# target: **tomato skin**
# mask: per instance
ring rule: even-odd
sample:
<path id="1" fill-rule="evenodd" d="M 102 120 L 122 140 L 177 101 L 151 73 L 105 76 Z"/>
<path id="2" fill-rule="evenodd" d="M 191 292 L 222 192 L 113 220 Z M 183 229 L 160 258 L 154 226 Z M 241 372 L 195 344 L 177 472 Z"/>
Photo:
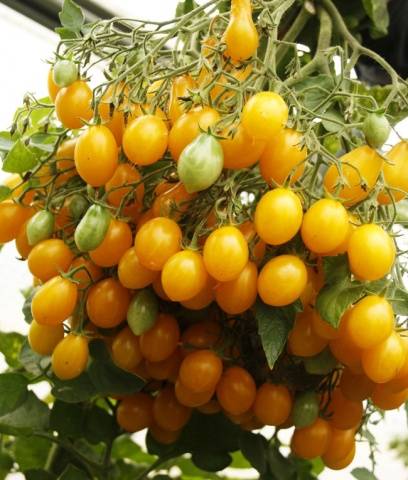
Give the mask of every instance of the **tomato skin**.
<path id="1" fill-rule="evenodd" d="M 191 91 L 197 87 L 196 82 L 188 75 L 184 75 L 177 77 L 173 78 L 170 92 L 170 96 L 168 108 L 168 112 L 169 118 L 173 125 L 177 120 L 184 112 L 183 103 L 181 99 L 183 97 L 187 97 L 191 95 Z"/>
<path id="2" fill-rule="evenodd" d="M 404 362 L 402 366 L 399 370 L 396 375 L 391 381 L 386 384 L 386 386 L 390 391 L 395 393 L 399 392 L 408 388 L 408 337 L 404 336 L 401 336 L 400 339 L 402 343 L 405 353 L 405 358 Z"/>
<path id="3" fill-rule="evenodd" d="M 389 192 L 385 189 L 379 193 L 377 200 L 380 204 L 385 205 L 392 203 L 393 199 L 395 203 L 405 198 L 408 192 L 408 177 L 407 173 L 408 165 L 408 141 L 401 141 L 392 148 L 386 155 L 388 162 L 384 162 L 382 170 L 386 185 L 388 186 L 391 191 Z"/>
<path id="4" fill-rule="evenodd" d="M 344 205 L 349 206 L 353 205 L 365 199 L 374 187 L 380 173 L 383 161 L 376 151 L 365 145 L 356 148 L 343 156 L 339 159 L 341 167 L 342 175 L 346 182 L 345 186 L 337 187 L 340 175 L 336 165 L 331 165 L 327 171 L 324 178 L 324 186 L 329 193 L 336 196 L 345 201 Z M 361 185 L 362 178 L 365 184 L 364 189 Z"/>
<path id="5" fill-rule="evenodd" d="M 0 202 L 0 243 L 6 243 L 12 240 L 16 239 L 23 224 L 33 215 L 34 211 L 32 208 L 27 208 L 20 205 L 9 200 Z"/>
<path id="6" fill-rule="evenodd" d="M 265 425 L 279 426 L 285 423 L 289 417 L 292 407 L 292 398 L 288 389 L 282 385 L 275 385 L 268 383 L 264 383 L 257 391 L 254 406 L 254 413 L 257 419 Z"/>
<path id="7" fill-rule="evenodd" d="M 226 44 L 226 48 L 225 55 L 231 58 L 234 62 L 243 61 L 254 55 L 258 47 L 259 41 L 259 36 L 252 18 L 252 10 L 250 0 L 232 0 L 231 5 L 231 14 L 229 22 L 223 36 L 223 40 Z"/>
<path id="8" fill-rule="evenodd" d="M 104 185 L 111 179 L 114 174 L 118 164 L 118 150 L 115 138 L 110 130 L 106 127 L 102 125 L 99 125 L 90 127 L 79 137 L 75 147 L 74 155 L 75 165 L 78 173 L 85 182 L 94 187 L 98 187 Z"/>
<path id="9" fill-rule="evenodd" d="M 153 327 L 157 320 L 159 308 L 157 298 L 150 289 L 144 289 L 137 292 L 131 300 L 127 313 L 127 322 L 132 331 L 136 335 L 140 335 L 149 330 Z"/>
<path id="10" fill-rule="evenodd" d="M 376 383 L 380 384 L 389 382 L 391 380 L 396 376 L 404 364 L 406 352 L 400 337 L 396 332 L 392 332 L 387 339 L 373 347 L 362 352 L 362 363 L 365 374 Z"/>
<path id="11" fill-rule="evenodd" d="M 322 254 L 328 253 L 334 250 L 344 242 L 349 231 L 349 218 L 346 210 L 341 203 L 330 199 L 320 199 L 311 206 L 304 215 L 301 231 L 303 241 L 308 248 L 315 253 Z"/>
<path id="12" fill-rule="evenodd" d="M 73 61 L 69 60 L 62 59 L 57 61 L 54 65 L 52 70 L 54 83 L 59 87 L 67 87 L 73 83 L 77 79 L 78 75 L 78 67 Z"/>
<path id="13" fill-rule="evenodd" d="M 361 401 L 357 402 L 348 399 L 344 396 L 339 388 L 338 388 L 331 393 L 331 400 L 327 411 L 331 413 L 329 422 L 334 427 L 341 430 L 347 430 L 353 428 L 357 428 L 361 421 L 363 416 L 363 405 Z"/>
<path id="14" fill-rule="evenodd" d="M 51 355 L 55 348 L 64 336 L 64 327 L 62 323 L 55 326 L 41 325 L 34 320 L 31 322 L 28 335 L 28 339 L 31 349 L 38 354 L 44 356 Z"/>
<path id="15" fill-rule="evenodd" d="M 55 109 L 57 117 L 66 128 L 73 129 L 77 129 L 83 127 L 83 120 L 88 121 L 92 118 L 93 113 L 91 108 L 92 96 L 92 90 L 85 81 L 77 80 L 69 86 L 60 89 L 55 99 Z"/>
<path id="16" fill-rule="evenodd" d="M 332 427 L 330 438 L 327 449 L 322 458 L 324 463 L 329 466 L 342 460 L 355 448 L 355 429 L 341 430 Z"/>
<path id="17" fill-rule="evenodd" d="M 34 295 L 31 306 L 33 318 L 41 325 L 58 325 L 72 315 L 76 306 L 78 294 L 77 287 L 74 283 L 60 276 L 56 276 L 45 283 L 41 287 Z"/>
<path id="18" fill-rule="evenodd" d="M 167 260 L 163 267 L 161 278 L 163 288 L 166 294 L 171 300 L 180 302 L 189 300 L 195 296 L 205 287 L 208 275 L 204 265 L 203 257 L 197 252 L 188 250 L 184 250 L 176 253 Z"/>
<path id="19" fill-rule="evenodd" d="M 115 336 L 112 343 L 112 358 L 116 365 L 125 370 L 131 371 L 139 365 L 142 360 L 142 356 L 139 345 L 139 340 L 137 336 L 133 334 L 129 327 L 125 327 L 119 332 Z"/>
<path id="20" fill-rule="evenodd" d="M 177 221 L 181 218 L 183 214 L 187 212 L 190 206 L 190 201 L 196 196 L 187 192 L 185 186 L 180 182 L 174 184 L 168 184 L 170 187 L 158 195 L 155 200 L 152 207 L 153 215 L 156 217 L 160 216 L 172 218 Z"/>
<path id="21" fill-rule="evenodd" d="M 38 277 L 43 283 L 58 275 L 60 271 L 67 272 L 74 258 L 74 254 L 64 242 L 63 240 L 57 239 L 48 239 L 39 243 L 33 248 L 28 256 L 28 267 L 33 276 Z"/>
<path id="22" fill-rule="evenodd" d="M 254 224 L 249 220 L 240 225 L 238 227 L 241 232 L 244 236 L 249 246 L 250 250 L 251 257 L 257 265 L 262 261 L 265 255 L 266 245 L 264 241 L 257 237 L 257 236 Z"/>
<path id="23" fill-rule="evenodd" d="M 77 377 L 86 369 L 89 357 L 88 341 L 85 337 L 70 333 L 60 341 L 54 350 L 52 356 L 52 369 L 54 374 L 61 380 L 69 380 Z"/>
<path id="24" fill-rule="evenodd" d="M 149 432 L 152 437 L 159 443 L 163 445 L 170 445 L 176 442 L 180 436 L 181 432 L 182 431 L 175 431 L 173 432 L 165 430 L 154 424 L 149 428 Z"/>
<path id="25" fill-rule="evenodd" d="M 386 339 L 391 333 L 394 327 L 394 314 L 391 306 L 387 300 L 376 295 L 368 295 L 361 300 L 351 309 L 347 326 L 349 337 L 356 346 L 362 349 L 366 349 L 374 347 Z"/>
<path id="26" fill-rule="evenodd" d="M 187 407 L 194 408 L 207 404 L 210 401 L 214 394 L 214 389 L 208 391 L 200 392 L 193 392 L 186 387 L 185 387 L 183 383 L 178 379 L 175 384 L 175 394 L 177 399 L 179 403 Z"/>
<path id="27" fill-rule="evenodd" d="M 194 109 L 181 115 L 176 121 L 170 131 L 168 142 L 169 150 L 174 160 L 178 160 L 184 148 L 192 142 L 202 131 L 206 131 L 220 120 L 220 116 L 217 111 L 209 107 L 204 107 L 202 108 Z"/>
<path id="28" fill-rule="evenodd" d="M 122 104 L 116 106 L 111 114 L 111 103 L 117 103 L 117 98 L 123 97 L 125 92 L 123 86 L 115 87 L 110 85 L 104 94 L 98 107 L 98 112 L 105 126 L 111 130 L 119 147 L 121 145 L 123 133 L 125 126 L 125 119 L 123 111 L 121 111 Z"/>
<path id="29" fill-rule="evenodd" d="M 141 335 L 140 340 L 140 346 L 143 357 L 150 362 L 159 362 L 165 360 L 176 350 L 180 337 L 180 331 L 177 320 L 174 316 L 167 314 L 159 314 L 158 318 L 153 327 Z"/>
<path id="30" fill-rule="evenodd" d="M 256 231 L 262 240 L 271 245 L 280 245 L 286 243 L 294 237 L 301 227 L 303 214 L 302 207 L 299 197 L 290 190 L 282 188 L 276 188 L 263 195 L 256 207 L 254 223 Z"/>
<path id="31" fill-rule="evenodd" d="M 312 327 L 312 311 L 307 310 L 297 314 L 294 326 L 289 334 L 288 341 L 288 346 L 291 354 L 303 357 L 311 357 L 321 352 L 328 344 L 328 340 L 317 335 Z"/>
<path id="32" fill-rule="evenodd" d="M 393 392 L 388 389 L 386 384 L 377 384 L 374 388 L 371 394 L 371 399 L 374 405 L 378 408 L 385 410 L 392 410 L 397 409 L 407 401 L 408 397 L 408 390 L 407 388 L 398 392 Z"/>
<path id="33" fill-rule="evenodd" d="M 196 408 L 199 412 L 207 415 L 211 415 L 217 413 L 221 411 L 221 408 L 218 402 L 214 397 L 213 399 L 212 399 L 208 402 Z"/>
<path id="34" fill-rule="evenodd" d="M 297 456 L 304 459 L 312 459 L 320 456 L 324 454 L 328 447 L 330 439 L 331 429 L 329 423 L 321 418 L 317 418 L 313 424 L 305 428 L 295 429 L 291 443 L 291 451 Z"/>
<path id="35" fill-rule="evenodd" d="M 248 245 L 243 235 L 236 227 L 230 226 L 224 226 L 213 231 L 206 240 L 204 246 L 203 255 L 205 266 L 209 274 L 217 280 L 224 282 L 233 280 L 238 277 L 244 268 L 248 261 L 249 253 Z"/>
<path id="36" fill-rule="evenodd" d="M 362 374 L 356 374 L 352 372 L 349 368 L 345 368 L 342 373 L 341 379 L 340 380 L 339 387 L 344 397 L 349 400 L 356 401 L 361 401 L 365 400 L 370 397 L 375 385 L 373 381 L 369 379 L 366 375 Z"/>
<path id="37" fill-rule="evenodd" d="M 311 320 L 312 328 L 315 334 L 320 337 L 327 340 L 333 340 L 339 337 L 339 330 L 334 328 L 327 322 L 323 320 L 319 314 L 316 309 L 310 309 L 311 315 Z"/>
<path id="38" fill-rule="evenodd" d="M 189 420 L 191 415 L 191 409 L 179 403 L 175 395 L 173 387 L 168 386 L 162 389 L 155 398 L 153 405 L 153 416 L 156 424 L 163 429 L 167 431 L 172 431 L 172 432 L 181 430 Z"/>
<path id="39" fill-rule="evenodd" d="M 395 246 L 391 237 L 380 226 L 373 224 L 366 224 L 356 228 L 350 238 L 347 252 L 348 254 L 350 269 L 355 276 L 362 280 L 373 281 L 381 278 L 388 274 L 391 269 L 395 259 Z"/>
<path id="40" fill-rule="evenodd" d="M 183 333 L 181 339 L 184 349 L 187 352 L 192 349 L 210 349 L 216 346 L 221 336 L 221 329 L 220 324 L 212 320 L 206 320 L 190 325 Z"/>
<path id="41" fill-rule="evenodd" d="M 145 393 L 137 393 L 129 397 L 126 397 L 120 401 L 116 414 L 116 418 L 119 425 L 122 428 L 126 431 L 133 433 L 151 427 L 153 424 L 153 398 L 149 395 Z"/>
<path id="42" fill-rule="evenodd" d="M 294 183 L 302 176 L 305 167 L 305 163 L 308 153 L 304 145 L 301 149 L 301 145 L 303 138 L 299 132 L 291 129 L 285 128 L 272 138 L 268 139 L 266 146 L 260 158 L 259 165 L 262 177 L 270 184 L 274 184 L 283 185 L 290 174 L 290 184 Z"/>
<path id="43" fill-rule="evenodd" d="M 153 271 L 146 268 L 141 264 L 137 256 L 135 247 L 130 247 L 122 256 L 118 265 L 118 274 L 119 280 L 123 286 L 129 289 L 141 289 L 146 287 L 152 283 L 157 278 L 159 274 L 157 271 Z"/>
<path id="44" fill-rule="evenodd" d="M 224 139 L 220 140 L 224 155 L 224 168 L 233 169 L 249 168 L 255 164 L 260 158 L 265 149 L 266 141 L 255 139 L 248 135 L 242 125 L 240 123 L 232 136 L 230 131 L 226 130 L 223 133 Z"/>
<path id="45" fill-rule="evenodd" d="M 292 419 L 294 424 L 296 428 L 304 428 L 313 424 L 316 420 L 319 414 L 319 402 L 317 394 L 314 392 L 306 392 L 302 394 L 297 396 L 294 403 L 292 413 Z"/>
<path id="46" fill-rule="evenodd" d="M 180 381 L 186 389 L 193 393 L 199 393 L 208 392 L 215 389 L 215 387 L 221 377 L 223 369 L 223 363 L 219 356 L 210 350 L 197 350 L 188 354 L 181 363 L 179 374 L 179 379 Z"/>
<path id="47" fill-rule="evenodd" d="M 225 370 L 217 386 L 216 391 L 217 399 L 222 408 L 228 413 L 232 415 L 240 415 L 248 411 L 254 403 L 256 396 L 256 386 L 253 378 L 246 370 L 240 367 L 234 366 Z"/>
<path id="48" fill-rule="evenodd" d="M 325 466 L 333 470 L 342 470 L 349 466 L 353 461 L 355 456 L 356 450 L 356 448 L 354 444 L 353 446 L 349 453 L 344 457 L 338 461 L 334 462 L 331 462 L 327 457 L 324 461 L 325 456 L 323 454 L 322 458 L 323 462 L 324 462 Z"/>
<path id="49" fill-rule="evenodd" d="M 90 206 L 78 225 L 75 230 L 74 238 L 77 248 L 82 252 L 87 252 L 96 249 L 103 241 L 108 230 L 111 221 L 111 217 L 109 211 L 100 205 L 95 204 Z"/>
<path id="50" fill-rule="evenodd" d="M 103 271 L 100 267 L 95 265 L 92 261 L 89 260 L 84 257 L 78 257 L 72 262 L 69 270 L 71 270 L 81 266 L 85 267 L 73 274 L 73 279 L 79 282 L 79 287 L 83 288 L 87 287 L 90 283 L 94 283 L 101 279 L 103 275 Z"/>
<path id="51" fill-rule="evenodd" d="M 329 343 L 330 349 L 334 356 L 338 360 L 343 364 L 351 369 L 354 373 L 361 373 L 361 355 L 362 351 L 351 342 L 347 332 L 347 325 L 350 312 L 348 310 L 342 317 L 339 329 L 338 328 L 339 333 L 338 337 Z"/>
<path id="52" fill-rule="evenodd" d="M 132 246 L 133 238 L 131 229 L 127 223 L 112 218 L 105 236 L 101 244 L 94 250 L 90 251 L 90 257 L 95 264 L 104 267 L 110 267 L 118 264 L 121 258 L 128 249 Z"/>
<path id="53" fill-rule="evenodd" d="M 140 262 L 144 267 L 154 271 L 158 271 L 162 269 L 167 260 L 181 249 L 181 245 L 182 233 L 180 227 L 172 220 L 165 217 L 158 217 L 146 222 L 138 231 L 135 238 L 135 250 Z"/>
<path id="54" fill-rule="evenodd" d="M 26 232 L 27 220 L 21 227 L 15 240 L 15 242 L 16 248 L 18 252 L 22 259 L 27 259 L 33 247 L 28 243 L 28 241 Z"/>
<path id="55" fill-rule="evenodd" d="M 177 379 L 178 374 L 182 358 L 181 352 L 178 347 L 171 355 L 164 360 L 157 362 L 151 362 L 147 360 L 145 362 L 145 367 L 147 372 L 153 379 L 161 381 L 166 380 L 173 382 Z"/>
<path id="56" fill-rule="evenodd" d="M 40 210 L 29 219 L 27 223 L 26 231 L 28 242 L 32 247 L 37 244 L 41 241 L 51 237 L 54 230 L 54 224 L 55 222 L 54 215 L 50 212 L 46 210 Z"/>
<path id="57" fill-rule="evenodd" d="M 53 69 L 51 68 L 48 72 L 47 82 L 48 92 L 49 96 L 53 103 L 54 103 L 57 95 L 60 90 L 60 87 L 54 82 L 53 75 Z"/>
<path id="58" fill-rule="evenodd" d="M 149 165 L 154 163 L 163 157 L 167 149 L 168 141 L 168 131 L 166 125 L 162 119 L 155 115 L 143 115 L 131 121 L 125 129 L 123 136 L 123 148 L 126 155 L 129 160 L 136 165 Z M 140 148 L 140 145 L 144 145 L 143 149 Z"/>
<path id="59" fill-rule="evenodd" d="M 274 306 L 284 306 L 290 304 L 299 298 L 307 283 L 307 272 L 306 267 L 302 260 L 295 256 L 291 255 L 280 255 L 267 262 L 260 272 L 258 279 L 258 292 L 261 298 L 266 304 Z M 286 285 L 283 290 L 282 285 Z"/>
<path id="60" fill-rule="evenodd" d="M 381 148 L 388 138 L 391 132 L 391 127 L 385 115 L 374 113 L 369 113 L 364 120 L 362 128 L 366 139 L 367 144 L 374 148 Z"/>
<path id="61" fill-rule="evenodd" d="M 288 117 L 288 106 L 280 95 L 274 92 L 268 91 L 264 91 L 255 94 L 247 101 L 243 109 L 241 118 L 242 124 L 248 135 L 256 139 L 267 140 L 276 135 L 286 124 Z"/>
<path id="62" fill-rule="evenodd" d="M 215 280 L 208 275 L 207 274 L 207 279 L 204 287 L 200 291 L 199 293 L 190 299 L 180 303 L 186 308 L 192 310 L 200 310 L 205 308 L 211 304 L 215 298 Z"/>
<path id="63" fill-rule="evenodd" d="M 130 293 L 118 281 L 113 278 L 106 278 L 93 285 L 89 291 L 86 306 L 87 313 L 92 323 L 101 328 L 112 328 L 123 322 L 126 318 L 127 311 L 130 301 Z"/>
<path id="64" fill-rule="evenodd" d="M 257 278 L 258 274 L 256 265 L 252 262 L 249 261 L 237 278 L 228 282 L 222 282 L 217 285 L 215 289 L 215 296 L 217 303 L 222 310 L 229 314 L 239 314 L 251 308 L 254 303 L 255 303 L 257 295 Z"/>
<path id="65" fill-rule="evenodd" d="M 137 187 L 126 185 L 141 182 L 141 175 L 136 169 L 129 164 L 125 163 L 121 163 L 117 167 L 113 175 L 105 186 L 106 191 L 112 190 L 107 197 L 108 202 L 115 207 L 121 206 L 122 201 L 126 199 L 122 213 L 134 218 L 142 207 L 144 192 L 144 183 L 139 183 Z"/>

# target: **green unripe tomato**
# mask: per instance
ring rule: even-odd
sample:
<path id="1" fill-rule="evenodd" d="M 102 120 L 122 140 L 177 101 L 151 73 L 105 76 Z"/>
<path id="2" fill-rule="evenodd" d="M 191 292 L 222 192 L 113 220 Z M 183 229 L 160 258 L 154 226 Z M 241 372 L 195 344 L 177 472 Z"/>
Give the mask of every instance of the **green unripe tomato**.
<path id="1" fill-rule="evenodd" d="M 92 205 L 87 211 L 76 228 L 74 235 L 75 242 L 78 249 L 82 252 L 90 251 L 96 249 L 103 241 L 108 230 L 111 219 L 111 215 L 107 209 L 99 205 Z"/>
<path id="2" fill-rule="evenodd" d="M 77 80 L 78 76 L 78 68 L 76 64 L 72 61 L 68 60 L 60 60 L 55 63 L 53 70 L 53 79 L 56 85 L 60 87 L 67 87 Z"/>
<path id="3" fill-rule="evenodd" d="M 29 245 L 33 246 L 43 240 L 50 238 L 54 230 L 55 221 L 54 216 L 52 213 L 46 210 L 42 210 L 38 212 L 28 221 L 26 229 L 27 238 Z"/>
<path id="4" fill-rule="evenodd" d="M 177 167 L 180 180 L 184 185 L 188 193 L 192 193 L 204 190 L 208 188 L 216 182 L 222 171 L 223 167 L 223 151 L 221 146 L 217 139 L 212 134 L 202 133 L 195 140 L 185 147 L 180 156 Z"/>
<path id="5" fill-rule="evenodd" d="M 293 407 L 292 414 L 292 420 L 295 427 L 299 428 L 303 428 L 308 426 L 312 424 L 317 419 L 319 412 L 319 403 L 317 394 L 314 392 L 306 392 L 296 397 Z"/>
<path id="6" fill-rule="evenodd" d="M 86 211 L 89 205 L 88 201 L 81 195 L 77 194 L 76 194 L 71 197 L 69 204 L 69 210 L 71 217 L 75 220 L 79 220 L 83 215 Z"/>
<path id="7" fill-rule="evenodd" d="M 329 135 L 324 138 L 323 143 L 324 147 L 332 154 L 335 155 L 340 151 L 342 147 L 342 143 L 338 135 L 332 134 L 333 135 Z"/>
<path id="8" fill-rule="evenodd" d="M 327 374 L 333 370 L 337 366 L 338 362 L 333 356 L 329 348 L 323 349 L 323 351 L 316 355 L 311 357 L 305 357 L 304 362 L 305 370 L 310 374 L 319 375 L 323 375 Z"/>
<path id="9" fill-rule="evenodd" d="M 140 335 L 153 327 L 157 319 L 159 308 L 157 298 L 151 290 L 147 289 L 143 289 L 134 296 L 129 306 L 127 314 L 127 321 L 130 328 L 135 335 Z"/>
<path id="10" fill-rule="evenodd" d="M 367 144 L 373 148 L 381 148 L 383 144 L 387 141 L 391 131 L 391 127 L 386 117 L 383 115 L 372 113 L 367 116 L 363 123 L 363 131 Z"/>

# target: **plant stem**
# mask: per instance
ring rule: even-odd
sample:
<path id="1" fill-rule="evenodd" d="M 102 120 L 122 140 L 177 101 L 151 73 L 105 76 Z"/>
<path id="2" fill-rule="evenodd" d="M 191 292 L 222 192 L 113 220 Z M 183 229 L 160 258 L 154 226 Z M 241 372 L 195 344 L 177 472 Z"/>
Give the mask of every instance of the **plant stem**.
<path id="1" fill-rule="evenodd" d="M 53 443 L 50 448 L 44 467 L 44 469 L 50 472 L 52 471 L 52 466 L 55 459 L 58 453 L 59 449 L 60 448 L 58 444 L 54 443 Z"/>

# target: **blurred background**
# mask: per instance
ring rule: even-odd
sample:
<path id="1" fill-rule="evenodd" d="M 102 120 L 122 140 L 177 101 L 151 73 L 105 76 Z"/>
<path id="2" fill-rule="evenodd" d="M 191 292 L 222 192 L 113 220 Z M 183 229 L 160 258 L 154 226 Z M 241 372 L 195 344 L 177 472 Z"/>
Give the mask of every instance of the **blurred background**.
<path id="1" fill-rule="evenodd" d="M 49 68 L 47 61 L 52 58 L 53 51 L 58 43 L 58 37 L 53 30 L 58 24 L 58 13 L 62 2 L 55 0 L 0 0 L 0 57 L 2 61 L 0 100 L 0 131 L 9 128 L 15 110 L 21 104 L 25 92 L 30 91 L 40 98 L 47 95 L 47 76 Z M 11 242 L 5 246 L 0 253 L 0 330 L 26 332 L 27 328 L 21 310 L 23 299 L 20 290 L 30 285 L 31 279 L 26 264 L 15 259 L 19 256 Z M 408 472 L 401 458 L 397 456 L 396 450 L 390 448 L 390 444 L 406 437 L 407 427 L 406 411 L 387 412 L 385 421 L 373 431 L 378 442 L 377 469 L 377 480 L 408 480 Z M 106 0 L 102 2 L 83 0 L 78 2 L 84 9 L 89 20 L 119 16 L 156 20 L 163 20 L 173 17 L 178 0 L 150 0 L 146 1 L 118 0 Z M 369 450 L 368 445 L 359 443 L 356 457 L 352 465 L 345 471 L 338 472 L 326 471 L 319 477 L 323 480 L 350 480 L 354 478 L 350 473 L 354 468 L 363 466 L 370 467 Z M 227 468 L 226 476 L 249 478 L 256 478 L 255 472 L 250 470 L 237 472 Z M 403 121 L 396 128 L 401 136 L 408 137 L 408 121 Z M 397 136 L 394 131 L 388 142 L 389 146 L 397 142 Z M 24 478 L 18 474 L 8 475 L 7 480 L 19 480 Z M 0 171 L 0 183 L 7 174 Z M 0 368 L 5 367 L 0 353 Z M 283 431 L 283 439 L 290 436 Z"/>

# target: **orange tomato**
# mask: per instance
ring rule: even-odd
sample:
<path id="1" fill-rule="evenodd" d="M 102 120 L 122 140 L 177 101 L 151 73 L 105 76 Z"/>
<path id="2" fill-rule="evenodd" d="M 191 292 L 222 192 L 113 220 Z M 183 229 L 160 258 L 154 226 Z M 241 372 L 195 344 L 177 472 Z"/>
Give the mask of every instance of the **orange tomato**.
<path id="1" fill-rule="evenodd" d="M 90 251 L 89 255 L 95 264 L 102 267 L 110 267 L 118 264 L 120 260 L 127 250 L 131 247 L 133 238 L 132 237 L 132 231 L 127 223 L 112 218 L 109 225 L 107 232 L 101 244 L 94 250 Z"/>
<path id="2" fill-rule="evenodd" d="M 85 81 L 77 80 L 67 87 L 61 88 L 57 94 L 55 101 L 55 109 L 57 117 L 66 128 L 73 129 L 77 129 L 83 127 L 83 121 L 89 121 L 92 117 L 93 113 L 91 108 L 92 96 L 92 90 Z"/>
<path id="3" fill-rule="evenodd" d="M 227 128 L 222 134 L 224 138 L 220 141 L 224 155 L 224 168 L 235 169 L 248 168 L 254 165 L 260 158 L 266 146 L 266 142 L 262 140 L 258 140 L 253 138 L 248 135 L 241 124 L 239 124 L 235 131 Z"/>

